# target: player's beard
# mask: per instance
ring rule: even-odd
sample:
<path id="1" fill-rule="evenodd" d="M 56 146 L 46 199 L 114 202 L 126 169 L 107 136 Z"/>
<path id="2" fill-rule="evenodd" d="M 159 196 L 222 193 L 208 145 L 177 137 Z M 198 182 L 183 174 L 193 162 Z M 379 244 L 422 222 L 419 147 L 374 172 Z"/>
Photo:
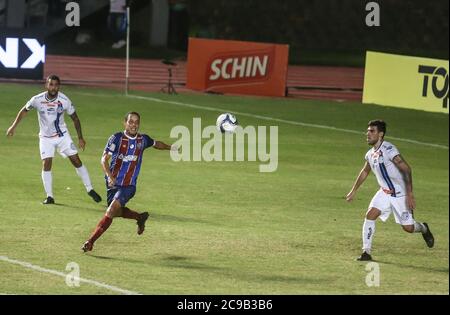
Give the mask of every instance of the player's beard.
<path id="1" fill-rule="evenodd" d="M 378 142 L 378 139 L 373 139 L 373 140 L 369 138 L 367 138 L 367 141 L 368 145 L 373 146 Z"/>
<path id="2" fill-rule="evenodd" d="M 58 93 L 58 91 L 53 91 L 53 92 L 48 90 L 47 92 L 48 96 L 52 99 L 56 97 Z"/>

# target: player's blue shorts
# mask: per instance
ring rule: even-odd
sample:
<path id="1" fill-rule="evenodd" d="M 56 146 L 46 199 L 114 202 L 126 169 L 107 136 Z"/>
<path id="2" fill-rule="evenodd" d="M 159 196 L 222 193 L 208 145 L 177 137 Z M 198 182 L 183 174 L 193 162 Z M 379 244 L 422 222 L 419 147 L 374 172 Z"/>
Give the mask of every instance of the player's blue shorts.
<path id="1" fill-rule="evenodd" d="M 136 187 L 131 185 L 129 186 L 115 186 L 112 188 L 108 187 L 107 192 L 107 202 L 108 206 L 112 203 L 114 199 L 118 200 L 123 208 L 123 206 L 125 206 L 128 201 L 134 196 L 136 191 Z"/>

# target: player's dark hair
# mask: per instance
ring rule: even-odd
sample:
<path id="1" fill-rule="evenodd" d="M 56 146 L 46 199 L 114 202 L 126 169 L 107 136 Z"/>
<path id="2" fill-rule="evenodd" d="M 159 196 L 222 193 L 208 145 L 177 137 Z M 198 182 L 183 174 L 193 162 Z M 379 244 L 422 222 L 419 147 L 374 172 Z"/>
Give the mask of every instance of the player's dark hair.
<path id="1" fill-rule="evenodd" d="M 124 120 L 125 121 L 127 121 L 130 114 L 131 115 L 136 115 L 140 121 L 140 114 L 136 112 L 132 111 L 133 112 L 129 112 L 125 115 Z"/>
<path id="2" fill-rule="evenodd" d="M 53 75 L 49 75 L 46 80 L 46 83 L 50 82 L 48 81 L 53 81 L 53 80 L 58 82 L 59 85 L 61 83 L 60 79 L 57 75 L 51 74 Z"/>
<path id="3" fill-rule="evenodd" d="M 386 122 L 385 122 L 382 120 L 371 120 L 370 122 L 369 120 L 368 126 L 375 127 L 373 126 L 377 127 L 378 132 L 383 132 L 383 139 L 386 134 L 386 126 L 387 128 Z"/>

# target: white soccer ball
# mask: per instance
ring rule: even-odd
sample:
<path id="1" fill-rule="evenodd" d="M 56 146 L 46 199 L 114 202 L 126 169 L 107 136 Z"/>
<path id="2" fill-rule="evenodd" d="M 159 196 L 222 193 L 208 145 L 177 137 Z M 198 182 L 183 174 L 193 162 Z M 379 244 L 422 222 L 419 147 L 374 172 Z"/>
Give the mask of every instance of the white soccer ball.
<path id="1" fill-rule="evenodd" d="M 230 113 L 225 113 L 220 115 L 217 119 L 216 123 L 217 129 L 223 133 L 227 132 L 229 133 L 233 133 L 237 127 L 238 123 L 236 116 Z"/>

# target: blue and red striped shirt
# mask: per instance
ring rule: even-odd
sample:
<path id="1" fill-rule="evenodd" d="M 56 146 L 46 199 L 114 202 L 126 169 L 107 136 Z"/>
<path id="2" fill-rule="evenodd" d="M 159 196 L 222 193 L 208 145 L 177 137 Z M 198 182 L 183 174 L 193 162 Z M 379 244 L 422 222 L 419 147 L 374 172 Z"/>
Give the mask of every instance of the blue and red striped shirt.
<path id="1" fill-rule="evenodd" d="M 122 132 L 118 132 L 110 137 L 106 146 L 104 152 L 110 154 L 112 157 L 110 165 L 110 171 L 116 179 L 116 186 L 136 186 L 137 180 L 141 166 L 143 153 L 145 149 L 153 146 L 155 142 L 152 138 L 147 135 L 137 134 L 133 139 Z M 106 175 L 105 178 L 107 180 Z"/>

